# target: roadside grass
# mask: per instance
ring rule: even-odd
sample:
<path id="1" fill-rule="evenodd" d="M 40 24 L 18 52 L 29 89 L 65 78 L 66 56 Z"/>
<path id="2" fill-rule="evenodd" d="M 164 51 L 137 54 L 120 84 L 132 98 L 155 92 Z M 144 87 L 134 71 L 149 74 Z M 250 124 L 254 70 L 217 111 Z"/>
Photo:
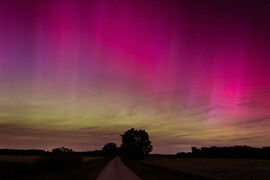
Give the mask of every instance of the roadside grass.
<path id="1" fill-rule="evenodd" d="M 112 159 L 112 157 L 103 157 L 105 158 L 100 158 L 93 160 L 89 161 L 89 167 L 87 167 L 91 169 L 90 173 L 88 173 L 87 179 L 89 180 L 93 180 L 97 178 L 97 177 L 101 171 Z M 89 169 L 88 170 L 89 172 Z"/>
<path id="2" fill-rule="evenodd" d="M 42 157 L 34 156 L 36 157 L 30 156 L 19 156 L 13 157 L 15 156 L 10 157 L 4 156 L 6 157 L 0 156 L 0 179 L 7 180 L 5 179 L 12 180 L 20 180 L 24 179 L 31 180 L 80 180 L 88 179 L 87 180 L 95 179 L 99 173 L 106 165 L 112 158 L 94 157 L 84 157 L 80 164 L 68 169 L 64 169 L 64 170 L 60 168 L 53 171 L 48 171 L 48 169 L 44 168 L 43 169 L 38 167 L 39 165 L 38 163 Z M 49 165 L 53 165 L 53 161 Z"/>
<path id="3" fill-rule="evenodd" d="M 83 162 L 91 161 L 103 158 L 103 157 L 98 156 L 90 157 L 85 156 L 84 158 L 83 156 L 83 160 L 82 158 Z"/>

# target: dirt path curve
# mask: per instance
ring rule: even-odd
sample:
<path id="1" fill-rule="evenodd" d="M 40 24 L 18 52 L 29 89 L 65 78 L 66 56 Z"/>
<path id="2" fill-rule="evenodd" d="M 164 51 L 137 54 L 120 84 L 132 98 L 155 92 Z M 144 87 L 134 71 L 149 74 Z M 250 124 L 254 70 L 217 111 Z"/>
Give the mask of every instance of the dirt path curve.
<path id="1" fill-rule="evenodd" d="M 126 166 L 123 163 L 119 157 L 116 157 L 108 163 L 105 167 L 100 173 L 96 179 L 97 180 L 141 180 L 141 178 L 140 178 Z"/>

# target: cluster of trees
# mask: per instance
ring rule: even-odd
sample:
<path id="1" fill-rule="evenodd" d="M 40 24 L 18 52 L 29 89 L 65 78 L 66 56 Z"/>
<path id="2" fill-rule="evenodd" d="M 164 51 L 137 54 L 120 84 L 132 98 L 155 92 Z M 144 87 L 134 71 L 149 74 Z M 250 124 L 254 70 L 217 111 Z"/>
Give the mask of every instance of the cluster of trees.
<path id="1" fill-rule="evenodd" d="M 143 158 L 149 155 L 153 148 L 152 147 L 151 142 L 149 139 L 148 133 L 144 130 L 136 130 L 133 128 L 123 133 L 125 134 L 121 135 L 122 139 L 122 143 L 120 147 L 118 149 L 115 143 L 108 143 L 103 147 L 103 151 L 104 155 L 115 155 L 117 154 L 122 156 L 126 158 Z"/>
<path id="2" fill-rule="evenodd" d="M 153 148 L 149 139 L 149 137 L 148 133 L 144 130 L 136 130 L 133 128 L 123 133 L 125 134 L 121 135 L 122 139 L 122 143 L 120 148 L 120 152 L 122 156 L 130 158 L 143 158 L 149 155 Z"/>
<path id="3" fill-rule="evenodd" d="M 199 158 L 203 157 L 210 158 L 260 158 L 269 159 L 270 157 L 270 147 L 256 148 L 257 147 L 243 146 L 235 146 L 221 147 L 213 146 L 211 147 L 204 147 L 200 148 L 192 147 L 192 151 L 191 153 L 187 153 L 183 152 L 177 154 L 178 157 L 190 157 Z"/>

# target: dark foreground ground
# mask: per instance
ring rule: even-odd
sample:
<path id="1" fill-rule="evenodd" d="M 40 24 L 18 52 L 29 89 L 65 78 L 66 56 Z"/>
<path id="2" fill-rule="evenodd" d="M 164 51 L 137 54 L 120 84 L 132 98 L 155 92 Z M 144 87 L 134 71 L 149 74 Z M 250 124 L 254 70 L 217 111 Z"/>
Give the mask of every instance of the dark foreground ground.
<path id="1" fill-rule="evenodd" d="M 171 180 L 186 179 L 190 180 L 201 179 L 233 179 L 240 180 L 238 179 L 253 180 L 270 180 L 270 160 L 250 159 L 220 159 L 198 158 L 181 158 L 174 156 L 151 156 L 143 160 L 123 160 L 125 164 L 143 179 L 148 180 L 159 180 L 166 179 Z"/>
<path id="2" fill-rule="evenodd" d="M 177 180 L 182 179 L 186 180 L 207 179 L 228 179 L 263 180 L 270 180 L 270 160 L 254 159 L 221 159 L 199 158 L 181 158 L 174 156 L 159 156 L 153 155 L 143 160 L 130 160 L 122 159 L 123 163 L 138 176 L 142 179 L 147 180 Z M 36 162 L 41 158 L 37 156 L 0 156 L 0 180 L 26 179 L 29 180 L 80 180 L 89 179 L 87 180 L 95 179 L 112 158 L 92 157 L 84 157 L 82 162 L 78 165 L 74 166 L 75 161 L 71 163 L 72 167 L 67 169 L 62 170 L 57 168 L 48 170 L 47 164 L 50 167 L 58 166 L 56 162 L 52 161 L 48 164 L 41 161 L 41 165 Z"/>
<path id="3" fill-rule="evenodd" d="M 111 159 L 112 158 L 90 157 L 84 157 L 82 162 L 78 165 L 71 167 L 73 168 L 65 169 L 57 168 L 57 161 L 52 163 L 48 165 L 56 168 L 52 169 L 48 169 L 42 163 L 41 165 L 35 162 L 41 157 L 35 156 L 0 156 L 0 180 L 25 180 L 23 179 L 30 180 L 85 180 L 83 179 L 91 180 L 96 178 L 101 170 L 102 170 Z"/>

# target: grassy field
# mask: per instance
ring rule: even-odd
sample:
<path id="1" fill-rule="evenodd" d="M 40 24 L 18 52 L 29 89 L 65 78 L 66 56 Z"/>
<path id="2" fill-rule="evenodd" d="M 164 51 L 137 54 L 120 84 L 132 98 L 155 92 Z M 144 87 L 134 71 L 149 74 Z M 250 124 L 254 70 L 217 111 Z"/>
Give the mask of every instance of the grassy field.
<path id="1" fill-rule="evenodd" d="M 199 179 L 203 178 L 208 179 L 230 179 L 261 180 L 270 180 L 270 160 L 248 159 L 211 159 L 203 158 L 199 159 L 191 158 L 183 158 L 160 156 L 153 156 L 143 160 L 137 162 L 137 165 L 133 163 L 129 163 L 130 168 L 137 172 L 141 177 L 145 179 L 149 179 L 147 174 L 156 174 L 154 179 L 163 179 L 158 177 L 159 176 L 167 177 L 170 179 L 178 179 L 182 176 L 185 176 L 185 179 Z M 144 169 L 148 168 L 149 173 L 139 167 L 144 165 Z"/>
<path id="2" fill-rule="evenodd" d="M 133 171 L 140 177 L 144 180 L 177 180 L 181 179 L 186 180 L 199 180 L 197 179 L 204 180 L 210 180 L 211 178 L 206 177 L 184 172 L 177 171 L 170 168 L 166 168 L 159 166 L 147 164 L 137 160 L 130 160 L 124 159 L 123 162 Z"/>
<path id="3" fill-rule="evenodd" d="M 11 180 L 15 179 L 40 180 L 38 179 L 45 180 L 61 180 L 68 179 L 72 180 L 72 179 L 76 180 L 85 179 L 95 179 L 100 171 L 103 169 L 110 159 L 101 157 L 83 157 L 81 163 L 77 166 L 72 166 L 72 168 L 67 170 L 63 170 L 56 168 L 52 171 L 47 171 L 49 170 L 45 168 L 41 168 L 47 166 L 41 163 L 41 167 L 37 162 L 43 157 L 37 156 L 0 156 L 0 180 L 7 180 L 5 179 Z M 52 161 L 52 162 L 49 166 L 53 166 L 56 162 Z"/>
<path id="4" fill-rule="evenodd" d="M 30 164 L 35 162 L 36 160 L 40 159 L 40 156 L 14 156 L 8 155 L 10 156 L 5 155 L 7 156 L 0 156 L 0 162 L 19 163 L 28 163 Z M 83 157 L 83 161 L 85 162 L 94 160 L 102 158 L 100 157 Z"/>
<path id="5" fill-rule="evenodd" d="M 9 156 L 5 155 L 7 156 L 0 156 L 0 162 L 15 163 L 26 163 L 30 164 L 35 162 L 36 160 L 40 158 L 40 156 Z"/>

